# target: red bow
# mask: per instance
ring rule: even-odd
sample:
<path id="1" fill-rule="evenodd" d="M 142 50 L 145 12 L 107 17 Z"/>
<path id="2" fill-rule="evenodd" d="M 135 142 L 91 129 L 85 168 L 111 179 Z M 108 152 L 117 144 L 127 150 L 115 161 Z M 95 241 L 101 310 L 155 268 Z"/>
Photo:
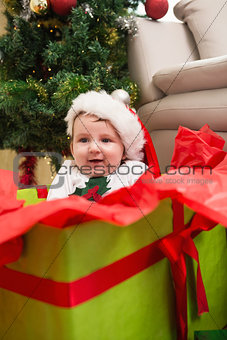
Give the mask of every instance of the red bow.
<path id="1" fill-rule="evenodd" d="M 178 340 L 187 340 L 187 276 L 187 272 L 185 258 L 185 254 L 186 254 L 195 260 L 198 264 L 197 271 L 197 297 L 198 315 L 209 311 L 205 290 L 203 282 L 200 268 L 198 252 L 193 241 L 192 237 L 198 234 L 203 230 L 210 230 L 217 224 L 209 220 L 200 215 L 195 215 L 192 222 L 189 227 L 183 223 L 183 205 L 173 199 L 173 207 L 174 215 L 178 212 L 177 216 L 173 219 L 174 223 L 174 230 L 177 234 L 163 239 L 160 244 L 160 249 L 170 261 L 176 293 L 176 306 L 177 330 Z"/>
<path id="2" fill-rule="evenodd" d="M 84 198 L 89 199 L 93 197 L 94 201 L 97 202 L 101 199 L 102 196 L 97 193 L 99 189 L 99 187 L 97 184 L 96 186 L 90 189 L 89 189 L 87 194 L 83 195 Z"/>

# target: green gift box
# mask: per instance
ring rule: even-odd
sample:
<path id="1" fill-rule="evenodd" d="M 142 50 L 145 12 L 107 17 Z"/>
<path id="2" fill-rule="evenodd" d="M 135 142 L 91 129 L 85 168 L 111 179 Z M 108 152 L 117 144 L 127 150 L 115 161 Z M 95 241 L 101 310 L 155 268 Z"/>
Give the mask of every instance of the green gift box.
<path id="1" fill-rule="evenodd" d="M 175 291 L 169 261 L 155 245 L 173 233 L 173 217 L 172 202 L 169 198 L 161 201 L 155 210 L 132 224 L 122 227 L 99 220 L 95 220 L 60 229 L 38 224 L 23 236 L 24 244 L 22 255 L 17 261 L 1 268 L 0 275 L 5 275 L 0 281 L 0 294 L 3 307 L 0 316 L 0 337 L 6 339 L 38 339 L 96 340 L 156 339 L 175 340 L 177 336 L 175 310 Z M 227 277 L 226 236 L 224 227 L 218 225 L 211 230 L 202 232 L 193 239 L 199 254 L 200 264 L 210 312 L 198 316 L 195 293 L 197 264 L 191 258 L 187 257 L 188 317 L 188 340 L 194 340 L 194 330 L 207 329 L 220 329 L 226 324 L 227 314 L 227 302 L 226 295 Z M 26 189 L 19 192 L 17 197 L 26 199 L 28 204 L 38 202 L 36 189 Z M 195 213 L 184 205 L 184 223 L 188 223 Z"/>

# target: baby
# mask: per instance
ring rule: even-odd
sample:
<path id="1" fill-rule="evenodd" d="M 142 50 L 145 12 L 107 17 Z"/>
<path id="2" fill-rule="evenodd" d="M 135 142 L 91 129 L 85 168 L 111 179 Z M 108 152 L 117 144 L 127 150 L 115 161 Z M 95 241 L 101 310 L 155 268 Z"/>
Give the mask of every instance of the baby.
<path id="1" fill-rule="evenodd" d="M 137 180 L 146 170 L 146 165 L 140 160 L 143 160 L 143 149 L 145 142 L 144 133 L 138 120 L 136 115 L 129 110 L 126 105 L 105 92 L 100 92 L 91 91 L 81 94 L 74 100 L 70 109 L 65 119 L 67 123 L 67 133 L 71 138 L 71 142 L 70 146 L 72 155 L 74 159 L 65 161 L 55 178 L 50 188 L 47 199 L 65 198 L 71 195 L 76 195 L 83 196 L 89 200 L 93 201 L 97 201 L 103 196 L 122 187 L 133 185 Z"/>

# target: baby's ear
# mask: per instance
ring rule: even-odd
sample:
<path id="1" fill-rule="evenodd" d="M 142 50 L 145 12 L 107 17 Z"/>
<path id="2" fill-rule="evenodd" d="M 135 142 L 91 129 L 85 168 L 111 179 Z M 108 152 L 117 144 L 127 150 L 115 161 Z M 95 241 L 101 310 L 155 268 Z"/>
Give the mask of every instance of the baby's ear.
<path id="1" fill-rule="evenodd" d="M 122 157 L 122 160 L 125 160 L 126 159 L 125 150 Z"/>

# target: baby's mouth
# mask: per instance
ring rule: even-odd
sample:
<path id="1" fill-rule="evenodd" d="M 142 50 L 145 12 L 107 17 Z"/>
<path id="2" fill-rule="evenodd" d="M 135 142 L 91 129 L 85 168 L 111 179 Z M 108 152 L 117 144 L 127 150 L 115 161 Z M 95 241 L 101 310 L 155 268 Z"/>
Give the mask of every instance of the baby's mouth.
<path id="1" fill-rule="evenodd" d="M 104 161 L 101 159 L 92 159 L 88 161 L 93 164 L 98 164 Z"/>

